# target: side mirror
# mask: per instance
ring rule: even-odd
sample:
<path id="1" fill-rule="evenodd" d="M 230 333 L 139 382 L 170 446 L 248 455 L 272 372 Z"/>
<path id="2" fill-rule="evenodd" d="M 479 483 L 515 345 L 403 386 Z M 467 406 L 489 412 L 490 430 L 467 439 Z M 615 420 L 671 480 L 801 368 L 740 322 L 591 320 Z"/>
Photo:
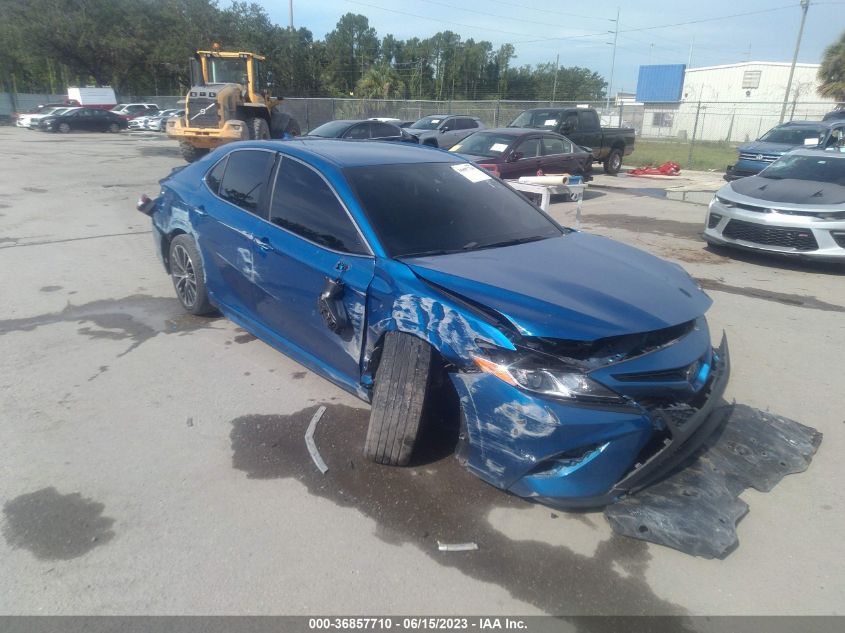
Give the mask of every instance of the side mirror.
<path id="1" fill-rule="evenodd" d="M 450 127 L 448 125 L 441 127 L 439 130 L 440 133 L 444 133 L 450 131 Z"/>
<path id="2" fill-rule="evenodd" d="M 509 154 L 509 155 L 507 159 L 507 162 L 515 162 L 524 158 L 524 152 L 514 151 Z"/>
<path id="3" fill-rule="evenodd" d="M 562 132 L 567 133 L 571 132 L 573 129 L 573 124 L 570 122 L 566 122 L 562 124 L 561 128 Z"/>

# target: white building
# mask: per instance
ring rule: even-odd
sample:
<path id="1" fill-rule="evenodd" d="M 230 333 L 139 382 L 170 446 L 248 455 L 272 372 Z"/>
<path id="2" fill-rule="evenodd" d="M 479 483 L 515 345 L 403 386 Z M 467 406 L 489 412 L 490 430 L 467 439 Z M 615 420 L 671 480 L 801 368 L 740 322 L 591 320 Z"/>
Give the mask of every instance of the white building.
<path id="1" fill-rule="evenodd" d="M 692 138 L 714 141 L 741 142 L 754 139 L 767 130 L 779 123 L 791 65 L 784 62 L 765 62 L 753 61 L 733 64 L 685 69 L 680 103 L 645 103 L 641 136 Z M 820 64 L 796 64 L 784 120 L 819 119 L 833 108 L 834 101 L 818 95 L 819 82 L 817 75 Z"/>

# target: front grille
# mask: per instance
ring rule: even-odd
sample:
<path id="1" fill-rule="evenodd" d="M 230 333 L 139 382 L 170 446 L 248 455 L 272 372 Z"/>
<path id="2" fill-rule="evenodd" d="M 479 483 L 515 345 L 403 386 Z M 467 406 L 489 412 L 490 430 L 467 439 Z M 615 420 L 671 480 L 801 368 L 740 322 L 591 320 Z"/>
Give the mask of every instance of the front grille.
<path id="1" fill-rule="evenodd" d="M 749 160 L 756 161 L 773 162 L 779 158 L 779 155 L 771 154 L 762 154 L 747 152 L 740 152 L 739 156 L 741 160 Z"/>
<path id="2" fill-rule="evenodd" d="M 187 123 L 188 127 L 197 128 L 219 128 L 218 106 L 215 100 L 210 98 L 196 97 L 190 97 L 187 106 Z"/>
<path id="3" fill-rule="evenodd" d="M 818 249 L 818 245 L 812 231 L 808 229 L 776 227 L 765 226 L 739 220 L 731 220 L 723 231 L 723 235 L 728 238 L 750 242 L 763 245 L 790 248 L 800 251 L 810 251 Z"/>
<path id="4" fill-rule="evenodd" d="M 710 213 L 708 220 L 708 228 L 712 229 L 716 227 L 721 220 L 722 216 L 716 213 Z"/>

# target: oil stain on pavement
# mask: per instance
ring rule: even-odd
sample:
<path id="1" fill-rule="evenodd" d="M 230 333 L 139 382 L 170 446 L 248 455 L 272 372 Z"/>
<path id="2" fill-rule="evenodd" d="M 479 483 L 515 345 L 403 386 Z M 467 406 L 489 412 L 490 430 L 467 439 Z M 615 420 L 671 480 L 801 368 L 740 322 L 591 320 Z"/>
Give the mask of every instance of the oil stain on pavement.
<path id="1" fill-rule="evenodd" d="M 115 520 L 102 515 L 105 505 L 83 497 L 78 493 L 62 495 L 53 486 L 16 497 L 3 505 L 4 520 L 2 531 L 4 538 L 11 547 L 27 549 L 39 559 L 48 560 L 69 560 L 84 555 L 93 549 L 110 541 L 115 535 L 111 528 Z"/>
<path id="2" fill-rule="evenodd" d="M 695 279 L 703 289 L 733 294 L 780 303 L 786 305 L 818 310 L 837 312 L 845 312 L 845 306 L 829 303 L 811 296 L 776 292 L 750 287 L 741 287 L 729 285 L 717 280 L 709 279 Z"/>
<path id="3" fill-rule="evenodd" d="M 647 543 L 614 536 L 600 543 L 591 557 L 537 540 L 513 541 L 491 525 L 487 518 L 492 509 L 528 510 L 532 504 L 489 486 L 465 470 L 452 455 L 453 440 L 448 433 L 428 431 L 423 452 L 409 468 L 384 467 L 364 459 L 362 452 L 370 410 L 327 403 L 315 437 L 318 449 L 330 470 L 321 475 L 307 453 L 303 437 L 316 405 L 288 415 L 246 415 L 233 420 L 230 436 L 234 467 L 253 479 L 294 479 L 305 485 L 311 494 L 326 498 L 341 506 L 355 508 L 378 523 L 377 535 L 388 543 L 414 543 L 442 565 L 455 568 L 472 577 L 505 587 L 512 595 L 550 613 L 653 614 L 682 614 L 684 609 L 655 595 L 644 578 L 650 557 Z M 480 550 L 469 553 L 438 552 L 437 541 L 449 542 L 475 541 Z M 579 629 L 592 630 L 588 620 L 576 623 Z"/>
<path id="4" fill-rule="evenodd" d="M 127 340 L 131 342 L 130 346 L 118 356 L 123 356 L 158 334 L 184 334 L 209 327 L 216 319 L 186 314 L 176 299 L 141 295 L 133 295 L 120 299 L 96 301 L 79 305 L 68 304 L 62 311 L 27 318 L 0 320 L 0 337 L 14 331 L 30 331 L 42 326 L 66 322 L 80 324 L 79 333 L 94 339 Z"/>
<path id="5" fill-rule="evenodd" d="M 651 233 L 699 241 L 703 241 L 701 237 L 703 226 L 700 222 L 695 223 L 622 214 L 597 214 L 584 219 L 584 225 L 594 225 L 616 229 L 621 229 L 637 233 Z"/>

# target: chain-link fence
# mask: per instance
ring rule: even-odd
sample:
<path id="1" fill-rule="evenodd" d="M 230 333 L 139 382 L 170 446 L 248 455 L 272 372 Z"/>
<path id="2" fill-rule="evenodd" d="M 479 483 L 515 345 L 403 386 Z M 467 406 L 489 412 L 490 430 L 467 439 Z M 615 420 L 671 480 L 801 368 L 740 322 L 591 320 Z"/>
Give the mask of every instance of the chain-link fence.
<path id="1" fill-rule="evenodd" d="M 396 100 L 340 98 L 291 98 L 283 101 L 283 109 L 297 119 L 304 133 L 330 120 L 381 117 L 410 121 L 434 114 L 461 114 L 479 117 L 487 127 L 507 126 L 523 110 L 541 107 L 593 107 L 599 112 L 603 127 L 634 127 L 637 137 L 635 152 L 625 160 L 634 165 L 660 164 L 669 160 L 677 162 L 685 168 L 722 169 L 736 158 L 736 146 L 755 139 L 780 122 L 783 106 L 781 102 L 685 102 L 656 104 L 624 103 L 607 106 L 605 102 L 478 100 L 474 101 Z M 44 95 L 0 93 L 0 117 L 15 111 L 25 111 L 40 103 L 63 101 L 65 95 Z M 787 103 L 784 120 L 819 120 L 838 105 L 832 102 L 796 102 Z M 182 96 L 121 96 L 120 102 L 143 102 L 156 103 L 162 108 L 174 108 L 185 102 Z"/>

